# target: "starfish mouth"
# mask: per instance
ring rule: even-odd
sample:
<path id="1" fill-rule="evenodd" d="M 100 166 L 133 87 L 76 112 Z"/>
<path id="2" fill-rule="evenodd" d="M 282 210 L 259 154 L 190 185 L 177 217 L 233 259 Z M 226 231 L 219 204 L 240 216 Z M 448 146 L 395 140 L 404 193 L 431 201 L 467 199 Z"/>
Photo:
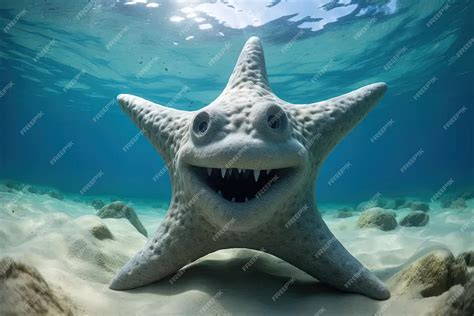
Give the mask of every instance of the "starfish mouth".
<path id="1" fill-rule="evenodd" d="M 211 168 L 192 166 L 194 173 L 210 188 L 218 195 L 230 202 L 244 203 L 254 199 L 259 198 L 269 190 L 273 184 L 289 173 L 291 168 L 287 168 L 260 170 L 252 169 L 226 168 Z"/>

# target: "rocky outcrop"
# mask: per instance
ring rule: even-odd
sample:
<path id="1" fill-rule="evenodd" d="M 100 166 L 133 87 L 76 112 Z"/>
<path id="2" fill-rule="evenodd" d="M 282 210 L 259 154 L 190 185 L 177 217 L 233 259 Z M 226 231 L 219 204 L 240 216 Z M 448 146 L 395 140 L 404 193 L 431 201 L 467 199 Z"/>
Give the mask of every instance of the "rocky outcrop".
<path id="1" fill-rule="evenodd" d="M 45 189 L 40 187 L 34 186 L 28 186 L 27 189 L 28 192 L 36 194 L 44 194 L 46 193 Z"/>
<path id="2" fill-rule="evenodd" d="M 366 201 L 363 202 L 359 204 L 356 208 L 357 212 L 362 212 L 366 210 L 371 208 L 378 207 L 386 209 L 391 209 L 395 210 L 403 208 L 410 208 L 412 201 L 408 201 L 404 198 L 383 198 L 379 197 L 379 198 Z"/>
<path id="3" fill-rule="evenodd" d="M 375 199 L 372 199 L 367 201 L 361 202 L 361 203 L 357 205 L 356 210 L 358 212 L 363 212 L 371 208 L 378 207 L 379 207 L 383 208 L 386 204 L 386 200 L 379 198 Z"/>
<path id="4" fill-rule="evenodd" d="M 472 267 L 474 267 L 474 251 L 469 251 L 461 253 L 456 257 L 459 259 L 464 260 L 467 266 Z"/>
<path id="5" fill-rule="evenodd" d="M 391 211 L 385 210 L 379 207 L 375 207 L 362 212 L 358 220 L 357 225 L 360 228 L 376 228 L 380 229 L 384 231 L 389 231 L 395 229 L 397 226 L 397 222 L 395 216 L 395 212 Z"/>
<path id="6" fill-rule="evenodd" d="M 346 218 L 354 216 L 352 215 L 354 214 L 350 211 L 338 211 L 335 216 L 337 218 Z"/>
<path id="7" fill-rule="evenodd" d="M 402 219 L 399 223 L 401 226 L 412 227 L 419 227 L 427 225 L 429 221 L 429 216 L 426 212 L 420 211 L 412 211 Z"/>
<path id="8" fill-rule="evenodd" d="M 467 206 L 466 201 L 462 198 L 461 197 L 456 199 L 450 203 L 449 207 L 455 209 L 462 209 L 467 208 Z"/>
<path id="9" fill-rule="evenodd" d="M 47 192 L 46 193 L 46 194 L 53 198 L 60 200 L 63 200 L 64 198 L 63 194 L 60 192 L 56 190 L 51 190 Z"/>
<path id="10" fill-rule="evenodd" d="M 456 259 L 450 251 L 446 250 L 438 250 L 430 253 L 414 262 L 390 279 L 393 284 L 394 292 L 400 295 L 405 294 L 426 297 L 437 296 L 450 289 L 453 285 L 460 284 L 465 284 L 468 280 L 468 273 L 466 263 L 462 260 Z"/>
<path id="11" fill-rule="evenodd" d="M 73 307 L 69 300 L 61 296 L 54 292 L 41 275 L 35 268 L 6 257 L 0 260 L 0 315 L 74 315 Z"/>
<path id="12" fill-rule="evenodd" d="M 19 191 L 24 190 L 22 189 L 29 187 L 25 184 L 17 181 L 9 180 L 5 182 L 5 186 L 10 189 L 12 190 Z"/>
<path id="13" fill-rule="evenodd" d="M 343 218 L 352 217 L 353 215 L 352 209 L 347 207 L 339 210 L 338 210 L 335 216 L 337 218 Z"/>
<path id="14" fill-rule="evenodd" d="M 466 200 L 474 198 L 474 191 L 467 191 L 469 192 L 465 192 L 460 195 L 460 197 Z"/>
<path id="15" fill-rule="evenodd" d="M 459 193 L 443 196 L 440 202 L 441 202 L 441 206 L 444 208 L 448 208 L 463 209 L 467 207 L 466 201 L 470 199 L 474 198 L 474 192 L 465 192 L 463 193 Z"/>
<path id="16" fill-rule="evenodd" d="M 147 232 L 143 225 L 136 214 L 135 210 L 130 206 L 121 201 L 117 201 L 109 204 L 100 209 L 97 215 L 101 218 L 125 218 L 129 220 L 129 221 L 142 235 L 147 236 Z"/>
<path id="17" fill-rule="evenodd" d="M 411 202 L 410 207 L 412 211 L 421 211 L 425 212 L 429 211 L 430 208 L 428 204 L 423 202 L 415 201 L 413 202 Z"/>
<path id="18" fill-rule="evenodd" d="M 402 198 L 397 198 L 393 199 L 388 199 L 384 206 L 383 207 L 387 209 L 392 209 L 396 210 L 402 208 L 406 205 L 407 202 L 406 199 Z"/>
<path id="19" fill-rule="evenodd" d="M 457 286 L 450 290 L 449 294 L 446 299 L 438 303 L 434 311 L 429 314 L 431 316 L 469 316 L 474 315 L 474 279 L 472 279 L 463 286 Z"/>

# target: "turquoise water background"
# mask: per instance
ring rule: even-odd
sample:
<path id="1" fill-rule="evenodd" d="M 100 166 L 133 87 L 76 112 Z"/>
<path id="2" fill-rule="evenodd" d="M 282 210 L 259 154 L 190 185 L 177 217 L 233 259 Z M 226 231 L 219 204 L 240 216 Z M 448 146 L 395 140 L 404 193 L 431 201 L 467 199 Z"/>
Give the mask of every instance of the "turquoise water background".
<path id="1" fill-rule="evenodd" d="M 79 194 L 86 184 L 95 178 L 95 184 L 85 193 L 89 195 L 110 194 L 122 196 L 169 199 L 170 184 L 161 159 L 151 145 L 116 104 L 115 97 L 120 93 L 134 94 L 162 104 L 185 110 L 197 110 L 215 99 L 224 87 L 246 39 L 254 34 L 261 37 L 266 56 L 267 69 L 273 90 L 279 97 L 293 103 L 309 103 L 336 96 L 370 83 L 384 81 L 390 87 L 382 101 L 334 150 L 321 169 L 317 184 L 318 198 L 324 201 L 351 201 L 366 200 L 379 193 L 385 196 L 404 195 L 423 195 L 430 198 L 451 179 L 450 191 L 462 190 L 473 185 L 474 173 L 473 127 L 474 121 L 474 1 L 417 1 L 256 1 L 250 2 L 158 1 L 151 3 L 116 1 L 25 1 L 2 0 L 0 4 L 0 158 L 0 178 L 56 187 L 62 191 Z M 330 185 L 329 180 L 339 171 L 344 169 L 343 175 Z"/>

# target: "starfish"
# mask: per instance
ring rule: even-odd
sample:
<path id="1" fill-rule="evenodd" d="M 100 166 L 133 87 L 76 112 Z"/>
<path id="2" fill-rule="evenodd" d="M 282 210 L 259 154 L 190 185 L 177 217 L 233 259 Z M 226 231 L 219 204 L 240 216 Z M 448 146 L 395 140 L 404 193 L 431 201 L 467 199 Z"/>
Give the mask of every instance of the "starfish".
<path id="1" fill-rule="evenodd" d="M 116 290 L 132 289 L 155 282 L 173 274 L 191 262 L 217 250 L 231 248 L 245 248 L 265 251 L 291 264 L 326 284 L 346 292 L 359 293 L 377 299 L 387 299 L 391 296 L 384 284 L 345 249 L 325 224 L 315 204 L 315 180 L 320 166 L 335 145 L 375 106 L 386 90 L 386 83 L 375 83 L 325 101 L 309 104 L 290 104 L 277 97 L 269 87 L 263 51 L 259 37 L 250 37 L 246 43 L 224 90 L 213 102 L 197 111 L 184 111 L 160 105 L 135 96 L 123 94 L 118 96 L 119 104 L 151 142 L 165 161 L 172 183 L 172 196 L 167 214 L 154 235 L 147 242 L 144 248 L 135 255 L 113 279 L 110 288 Z"/>

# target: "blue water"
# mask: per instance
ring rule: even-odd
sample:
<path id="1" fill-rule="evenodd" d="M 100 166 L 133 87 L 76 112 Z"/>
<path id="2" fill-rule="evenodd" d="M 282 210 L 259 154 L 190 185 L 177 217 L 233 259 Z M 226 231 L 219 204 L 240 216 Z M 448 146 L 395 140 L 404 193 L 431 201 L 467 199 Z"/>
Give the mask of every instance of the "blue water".
<path id="1" fill-rule="evenodd" d="M 0 96 L 0 178 L 56 187 L 64 192 L 77 193 L 95 176 L 98 181 L 85 193 L 89 195 L 110 194 L 121 196 L 169 199 L 170 185 L 168 176 L 154 177 L 163 167 L 163 161 L 143 135 L 126 153 L 123 148 L 139 131 L 113 100 L 118 93 L 129 93 L 181 109 L 194 110 L 201 108 L 216 98 L 224 87 L 245 41 L 251 35 L 261 36 L 270 82 L 275 94 L 292 103 L 309 103 L 339 95 L 369 83 L 383 81 L 390 87 L 382 101 L 333 151 L 321 169 L 317 184 L 318 199 L 325 201 L 349 201 L 366 200 L 378 193 L 386 196 L 405 195 L 433 196 L 450 178 L 455 182 L 448 190 L 462 190 L 473 185 L 474 173 L 473 127 L 474 69 L 474 1 L 395 1 L 275 1 L 233 4 L 194 2 L 190 4 L 160 1 L 158 7 L 122 1 L 23 1 L 3 0 L 0 5 Z M 330 186 L 328 181 L 348 162 L 350 167 Z M 418 152 L 416 160 L 404 173 L 399 170 Z M 370 141 L 385 124 L 386 129 L 378 139 Z M 63 148 L 64 156 L 54 159 Z M 451 119 L 451 126 L 442 128 Z"/>

